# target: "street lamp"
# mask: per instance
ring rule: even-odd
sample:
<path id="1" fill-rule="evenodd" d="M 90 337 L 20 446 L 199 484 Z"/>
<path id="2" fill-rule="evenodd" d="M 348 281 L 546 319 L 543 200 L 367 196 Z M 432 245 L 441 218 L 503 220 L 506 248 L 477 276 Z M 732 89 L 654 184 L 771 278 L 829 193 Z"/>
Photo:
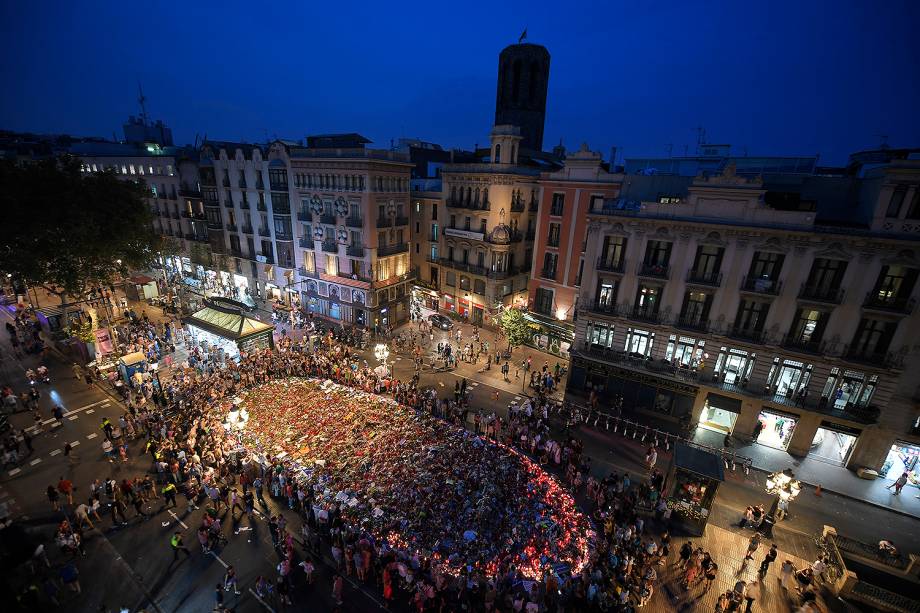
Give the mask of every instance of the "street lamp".
<path id="1" fill-rule="evenodd" d="M 792 470 L 788 468 L 780 472 L 776 472 L 769 475 L 766 480 L 766 489 L 767 493 L 775 496 L 774 500 L 766 519 L 768 533 L 765 535 L 772 538 L 772 530 L 776 520 L 776 515 L 780 501 L 782 501 L 787 504 L 797 497 L 801 489 L 801 485 L 800 481 L 794 478 L 794 474 Z"/>
<path id="2" fill-rule="evenodd" d="M 375 346 L 374 353 L 377 360 L 382 362 L 386 371 L 387 365 L 386 361 L 389 355 L 389 350 L 387 345 L 383 343 L 379 343 Z"/>

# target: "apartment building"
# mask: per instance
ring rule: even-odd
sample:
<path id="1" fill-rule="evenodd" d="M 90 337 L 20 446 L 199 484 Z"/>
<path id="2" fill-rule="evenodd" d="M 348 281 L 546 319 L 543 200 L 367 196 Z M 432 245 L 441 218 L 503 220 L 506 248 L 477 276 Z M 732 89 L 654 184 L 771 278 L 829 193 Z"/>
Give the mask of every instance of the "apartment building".
<path id="1" fill-rule="evenodd" d="M 275 186 L 284 188 L 285 201 L 294 213 L 294 263 L 296 268 L 290 288 L 298 293 L 300 306 L 310 315 L 345 324 L 380 330 L 408 320 L 411 289 L 409 207 L 409 188 L 411 164 L 406 153 L 368 148 L 369 141 L 357 133 L 307 136 L 305 144 L 274 142 L 269 151 L 270 174 L 274 172 L 272 198 L 276 197 Z"/>
<path id="2" fill-rule="evenodd" d="M 622 395 L 625 405 L 659 419 L 690 422 L 708 430 L 750 438 L 758 421 L 763 425 L 758 442 L 798 456 L 817 455 L 830 463 L 883 470 L 915 470 L 920 444 L 917 372 L 920 319 L 916 307 L 920 258 L 920 150 L 886 150 L 853 155 L 847 168 L 740 174 L 730 159 L 719 170 L 694 176 L 626 175 L 620 198 L 589 209 L 585 260 L 593 265 L 582 273 L 568 393 L 596 390 L 603 402 Z"/>
<path id="3" fill-rule="evenodd" d="M 600 154 L 590 151 L 585 143 L 581 148 L 565 157 L 563 167 L 556 171 L 543 173 L 539 181 L 541 196 L 536 222 L 534 249 L 534 265 L 531 270 L 528 288 L 528 313 L 524 316 L 533 323 L 534 331 L 530 344 L 565 358 L 574 339 L 574 324 L 579 288 L 586 264 L 584 254 L 586 245 L 587 215 L 591 208 L 602 209 L 604 201 L 618 197 L 622 178 L 621 174 L 612 173 Z"/>
<path id="4" fill-rule="evenodd" d="M 468 318 L 477 325 L 490 325 L 500 305 L 526 305 L 528 279 L 533 256 L 536 216 L 539 204 L 539 179 L 541 167 L 522 154 L 519 146 L 522 139 L 520 129 L 514 126 L 494 126 L 491 135 L 491 146 L 482 162 L 444 165 L 442 170 L 444 209 L 436 214 L 443 220 L 436 261 L 429 263 L 438 267 L 440 292 L 440 309 Z"/>
<path id="5" fill-rule="evenodd" d="M 439 265 L 440 241 L 444 204 L 441 179 L 413 179 L 412 184 L 410 218 L 411 240 L 410 263 L 414 276 L 414 284 L 412 295 L 415 303 L 422 307 L 437 311 L 440 303 L 439 289 L 440 272 Z"/>
<path id="6" fill-rule="evenodd" d="M 294 240 L 287 170 L 269 158 L 269 146 L 219 141 L 208 141 L 201 147 L 199 167 L 202 200 L 206 213 L 208 231 L 212 249 L 218 255 L 215 268 L 205 271 L 206 278 L 201 281 L 208 287 L 220 286 L 222 294 L 255 305 L 255 299 L 280 300 L 285 304 L 296 306 L 300 298 L 293 284 L 295 264 Z"/>

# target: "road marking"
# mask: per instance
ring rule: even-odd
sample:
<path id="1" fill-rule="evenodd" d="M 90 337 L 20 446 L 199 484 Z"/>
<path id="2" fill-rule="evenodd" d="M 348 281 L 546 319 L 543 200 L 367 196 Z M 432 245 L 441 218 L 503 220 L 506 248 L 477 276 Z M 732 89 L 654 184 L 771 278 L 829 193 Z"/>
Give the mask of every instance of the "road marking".
<path id="1" fill-rule="evenodd" d="M 74 441 L 71 443 L 71 447 L 75 447 L 81 444 L 79 440 L 76 441 Z"/>
<path id="2" fill-rule="evenodd" d="M 53 456 L 57 455 L 63 452 L 62 451 L 61 449 L 56 449 L 52 451 L 51 450 L 50 455 Z"/>
<path id="3" fill-rule="evenodd" d="M 76 414 L 91 408 L 98 406 L 107 401 L 98 401 L 70 411 L 68 411 L 63 413 L 63 417 L 69 417 Z M 53 423 L 58 423 L 56 418 L 51 418 L 45 419 L 40 422 L 43 425 L 47 425 Z M 25 429 L 35 433 L 39 429 L 34 425 Z"/>
<path id="4" fill-rule="evenodd" d="M 68 420 L 73 421 L 77 419 L 78 419 L 79 415 L 73 415 L 68 417 Z"/>
<path id="5" fill-rule="evenodd" d="M 208 552 L 214 557 L 223 565 L 225 569 L 229 567 L 229 565 L 225 562 L 212 550 L 212 551 Z"/>
<path id="6" fill-rule="evenodd" d="M 97 433 L 93 433 L 86 435 L 87 440 L 91 440 L 97 437 L 99 435 Z"/>
<path id="7" fill-rule="evenodd" d="M 188 526 L 170 509 L 168 512 L 173 518 L 175 520 L 185 529 L 188 529 Z"/>
<path id="8" fill-rule="evenodd" d="M 20 468 L 16 468 L 11 470 L 10 469 L 9 474 L 10 476 L 14 476 L 22 471 L 21 470 Z"/>
<path id="9" fill-rule="evenodd" d="M 94 409 L 90 409 L 86 411 L 87 416 L 88 415 L 93 414 L 95 410 Z"/>
<path id="10" fill-rule="evenodd" d="M 249 592 L 271 613 L 275 613 L 275 610 L 268 604 L 251 588 L 249 588 Z"/>
<path id="11" fill-rule="evenodd" d="M 40 458 L 36 458 L 38 459 L 35 459 L 30 462 L 30 466 L 34 466 L 42 462 L 42 459 Z"/>

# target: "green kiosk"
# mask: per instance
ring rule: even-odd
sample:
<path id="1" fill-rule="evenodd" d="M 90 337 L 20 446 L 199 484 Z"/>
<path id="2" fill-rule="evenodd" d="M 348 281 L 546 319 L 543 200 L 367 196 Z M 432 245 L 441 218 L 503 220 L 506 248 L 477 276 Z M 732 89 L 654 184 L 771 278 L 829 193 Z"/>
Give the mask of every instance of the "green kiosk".
<path id="1" fill-rule="evenodd" d="M 673 457 L 667 479 L 667 503 L 671 511 L 671 522 L 675 533 L 681 532 L 695 536 L 703 535 L 719 485 L 724 479 L 724 466 L 720 456 L 707 450 L 681 442 L 675 445 Z"/>

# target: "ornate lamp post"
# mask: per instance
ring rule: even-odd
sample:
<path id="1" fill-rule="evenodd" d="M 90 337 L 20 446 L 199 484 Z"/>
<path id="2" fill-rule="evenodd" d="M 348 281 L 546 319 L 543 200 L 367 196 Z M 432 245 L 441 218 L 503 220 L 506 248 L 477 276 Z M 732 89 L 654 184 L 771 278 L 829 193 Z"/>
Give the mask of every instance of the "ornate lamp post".
<path id="1" fill-rule="evenodd" d="M 775 496 L 774 501 L 767 516 L 767 532 L 766 536 L 772 537 L 772 530 L 776 520 L 776 515 L 780 501 L 788 504 L 798 495 L 801 490 L 801 485 L 800 481 L 794 478 L 794 474 L 792 470 L 788 468 L 782 471 L 770 474 L 767 478 L 766 483 L 766 492 Z"/>

